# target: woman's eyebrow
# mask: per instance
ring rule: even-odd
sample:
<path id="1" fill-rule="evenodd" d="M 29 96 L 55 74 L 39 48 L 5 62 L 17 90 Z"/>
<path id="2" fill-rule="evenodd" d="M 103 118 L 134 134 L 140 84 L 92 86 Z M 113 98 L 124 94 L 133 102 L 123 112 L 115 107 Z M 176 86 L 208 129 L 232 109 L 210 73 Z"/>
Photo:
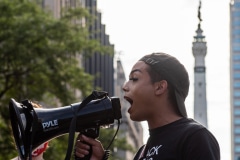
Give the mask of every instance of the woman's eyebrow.
<path id="1" fill-rule="evenodd" d="M 132 70 L 130 73 L 130 75 L 134 73 L 135 72 L 143 72 L 139 69 L 134 69 L 136 70 Z"/>

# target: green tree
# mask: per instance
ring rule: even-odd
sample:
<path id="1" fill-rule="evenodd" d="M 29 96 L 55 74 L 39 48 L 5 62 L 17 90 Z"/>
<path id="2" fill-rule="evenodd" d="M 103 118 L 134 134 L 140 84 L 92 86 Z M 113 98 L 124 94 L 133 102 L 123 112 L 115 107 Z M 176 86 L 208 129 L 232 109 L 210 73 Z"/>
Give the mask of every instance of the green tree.
<path id="1" fill-rule="evenodd" d="M 92 83 L 93 77 L 83 71 L 85 70 L 79 66 L 80 60 L 79 56 L 88 56 L 95 52 L 107 54 L 113 54 L 112 47 L 102 46 L 97 40 L 89 39 L 89 34 L 88 27 L 93 19 L 86 9 L 81 8 L 69 9 L 61 13 L 62 17 L 58 19 L 53 18 L 50 13 L 47 12 L 34 3 L 26 0 L 0 0 L 0 151 L 0 160 L 10 159 L 17 155 L 17 153 L 11 132 L 8 110 L 8 104 L 11 97 L 19 101 L 28 98 L 35 101 L 44 102 L 43 106 L 49 106 L 68 105 L 74 102 L 79 101 L 93 90 Z M 68 135 L 64 135 L 50 141 L 48 150 L 44 156 L 46 160 L 64 159 L 67 147 Z M 110 143 L 109 138 L 113 136 L 114 129 L 102 129 L 100 139 L 104 142 L 105 148 Z M 132 150 L 131 146 L 127 145 L 125 138 L 116 138 L 111 147 L 116 146 L 120 149 L 127 150 Z M 85 18 L 88 20 L 83 23 L 80 20 Z M 82 96 L 76 96 L 80 90 Z M 113 153 L 112 159 L 117 158 Z"/>
<path id="2" fill-rule="evenodd" d="M 51 15 L 36 4 L 27 0 L 10 0 L 0 0 L 0 132 L 0 159 L 9 159 L 17 155 L 13 139 L 11 133 L 8 111 L 8 104 L 11 97 L 19 101 L 29 97 L 32 100 L 43 102 L 50 106 L 56 106 L 56 104 L 67 105 L 80 100 L 92 91 L 92 81 L 93 77 L 83 71 L 85 70 L 79 66 L 80 60 L 79 56 L 90 55 L 95 52 L 112 54 L 112 50 L 105 46 L 101 46 L 97 40 L 89 39 L 88 24 L 86 23 L 83 25 L 80 20 L 85 18 L 90 19 L 91 17 L 85 9 L 81 8 L 77 8 L 65 11 L 60 19 L 54 19 Z M 55 142 L 62 150 L 56 152 L 52 151 L 52 156 L 61 156 L 63 160 L 67 146 L 64 136 Z M 76 91 L 81 91 L 81 96 L 76 96 Z M 64 141 L 65 146 L 60 142 Z"/>

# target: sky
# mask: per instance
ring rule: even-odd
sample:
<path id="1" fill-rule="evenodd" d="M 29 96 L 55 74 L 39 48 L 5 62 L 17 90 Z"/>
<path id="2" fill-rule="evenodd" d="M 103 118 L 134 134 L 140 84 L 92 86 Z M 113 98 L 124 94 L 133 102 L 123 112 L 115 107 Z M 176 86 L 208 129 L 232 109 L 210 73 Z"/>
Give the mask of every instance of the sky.
<path id="1" fill-rule="evenodd" d="M 193 36 L 195 36 L 198 23 L 198 12 L 199 0 L 97 0 L 97 5 L 98 9 L 102 14 L 102 23 L 106 25 L 106 32 L 110 37 L 110 42 L 115 45 L 116 59 L 120 57 L 127 79 L 133 64 L 144 55 L 154 52 L 164 52 L 172 55 L 179 59 L 185 66 L 189 73 L 190 83 L 190 87 L 189 94 L 185 102 L 187 108 L 188 116 L 193 119 L 194 89 L 194 58 L 192 54 L 192 48 Z M 207 94 L 208 120 L 208 128 L 215 136 L 219 143 L 221 151 L 221 160 L 231 160 L 230 129 L 230 89 L 229 78 L 230 74 L 229 69 L 230 54 L 229 43 L 229 6 L 230 0 L 202 0 L 201 11 L 201 19 L 202 17 L 201 27 L 206 38 L 207 46 L 207 54 L 205 58 Z M 144 143 L 148 136 L 148 128 L 145 122 L 143 123 L 144 135 Z"/>

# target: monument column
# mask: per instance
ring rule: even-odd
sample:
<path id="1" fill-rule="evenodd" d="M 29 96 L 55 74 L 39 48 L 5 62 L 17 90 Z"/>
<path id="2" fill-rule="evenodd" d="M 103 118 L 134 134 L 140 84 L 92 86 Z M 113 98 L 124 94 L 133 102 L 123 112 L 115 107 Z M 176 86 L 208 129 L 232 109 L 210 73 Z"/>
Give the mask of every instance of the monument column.
<path id="1" fill-rule="evenodd" d="M 208 127 L 207 120 L 207 109 L 206 90 L 206 76 L 205 57 L 207 52 L 207 48 L 205 38 L 206 37 L 202 35 L 203 31 L 201 28 L 201 20 L 202 22 L 200 9 L 201 7 L 201 1 L 200 1 L 198 10 L 198 14 L 199 22 L 198 27 L 196 31 L 196 36 L 194 36 L 194 39 L 192 49 L 193 55 L 195 59 L 194 76 L 194 119 L 201 123 L 202 124 L 206 127 Z"/>

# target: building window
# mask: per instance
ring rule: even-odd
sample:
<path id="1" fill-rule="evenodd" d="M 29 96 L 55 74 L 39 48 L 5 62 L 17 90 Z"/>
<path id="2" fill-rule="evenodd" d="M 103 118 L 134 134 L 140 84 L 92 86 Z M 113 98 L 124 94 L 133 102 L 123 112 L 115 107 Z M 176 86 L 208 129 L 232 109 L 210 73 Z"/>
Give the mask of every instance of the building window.
<path id="1" fill-rule="evenodd" d="M 236 107 L 240 106 L 240 101 L 239 100 L 235 100 L 237 101 L 234 101 L 234 106 Z"/>
<path id="2" fill-rule="evenodd" d="M 235 146 L 235 151 L 236 153 L 240 153 L 240 146 Z"/>
<path id="3" fill-rule="evenodd" d="M 234 115 L 238 116 L 239 114 L 240 116 L 240 109 L 235 109 L 234 111 Z"/>
<path id="4" fill-rule="evenodd" d="M 240 38 L 237 37 L 239 36 L 234 35 L 233 43 L 236 44 L 234 43 L 238 44 L 240 42 Z"/>
<path id="5" fill-rule="evenodd" d="M 234 2 L 234 7 L 239 8 L 240 7 L 240 3 L 238 2 Z"/>
<path id="6" fill-rule="evenodd" d="M 234 30 L 233 29 L 233 33 L 234 35 L 238 34 L 239 35 L 240 34 L 240 30 L 238 29 Z M 239 11 L 239 13 L 240 13 L 240 12 Z M 240 15 L 239 14 L 239 16 L 240 16 Z"/>
<path id="7" fill-rule="evenodd" d="M 233 68 L 236 70 L 240 70 L 240 64 L 234 64 Z"/>
<path id="8" fill-rule="evenodd" d="M 233 60 L 238 61 L 240 60 L 240 55 L 234 55 L 233 58 Z"/>
<path id="9" fill-rule="evenodd" d="M 235 134 L 240 134 L 240 128 L 238 127 L 234 129 Z"/>
<path id="10" fill-rule="evenodd" d="M 235 17 L 239 17 L 240 16 L 240 12 L 239 11 L 235 11 L 234 13 L 233 11 L 233 16 Z"/>
<path id="11" fill-rule="evenodd" d="M 240 47 L 238 46 L 234 46 L 233 49 L 233 51 L 240 51 Z"/>
<path id="12" fill-rule="evenodd" d="M 233 142 L 237 143 L 240 143 L 240 137 L 235 137 L 235 141 Z"/>
<path id="13" fill-rule="evenodd" d="M 240 88 L 240 82 L 234 82 L 234 88 Z M 237 92 L 236 94 L 238 94 Z M 240 93 L 239 92 L 239 94 L 240 94 Z"/>
<path id="14" fill-rule="evenodd" d="M 240 25 L 240 21 L 234 21 L 233 24 L 234 26 L 237 25 L 235 26 Z"/>
<path id="15" fill-rule="evenodd" d="M 240 79 L 240 73 L 235 73 L 234 76 L 235 79 Z"/>
<path id="16" fill-rule="evenodd" d="M 235 119 L 234 122 L 236 125 L 240 125 L 240 119 Z"/>

